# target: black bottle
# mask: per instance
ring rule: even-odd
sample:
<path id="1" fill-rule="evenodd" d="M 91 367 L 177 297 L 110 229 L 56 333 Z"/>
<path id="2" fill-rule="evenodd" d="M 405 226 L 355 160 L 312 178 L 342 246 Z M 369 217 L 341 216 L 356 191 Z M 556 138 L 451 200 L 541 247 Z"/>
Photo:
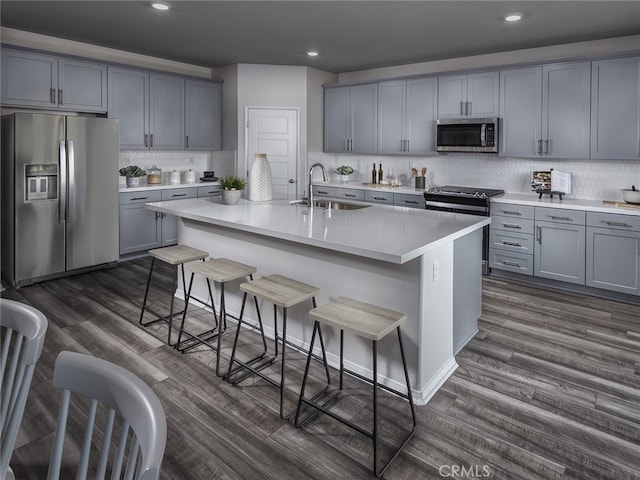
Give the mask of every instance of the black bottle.
<path id="1" fill-rule="evenodd" d="M 372 183 L 375 184 L 377 183 L 377 174 L 375 166 L 375 163 L 373 163 L 372 178 Z"/>

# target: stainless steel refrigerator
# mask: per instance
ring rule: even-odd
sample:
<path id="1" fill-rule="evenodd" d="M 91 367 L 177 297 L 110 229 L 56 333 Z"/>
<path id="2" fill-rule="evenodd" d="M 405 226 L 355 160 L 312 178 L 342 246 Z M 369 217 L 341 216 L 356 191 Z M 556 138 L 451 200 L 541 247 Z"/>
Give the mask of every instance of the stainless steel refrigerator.
<path id="1" fill-rule="evenodd" d="M 2 169 L 1 174 L 2 196 L 2 254 L 1 263 L 3 279 L 16 287 L 99 266 L 114 266 L 119 256 L 119 242 L 118 157 L 119 151 L 118 120 L 92 117 L 23 113 L 2 116 Z"/>

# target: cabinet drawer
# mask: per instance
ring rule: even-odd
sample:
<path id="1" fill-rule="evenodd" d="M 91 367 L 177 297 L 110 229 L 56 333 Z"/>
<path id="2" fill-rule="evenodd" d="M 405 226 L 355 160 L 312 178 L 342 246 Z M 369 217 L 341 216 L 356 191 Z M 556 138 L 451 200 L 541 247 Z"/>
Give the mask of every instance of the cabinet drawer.
<path id="1" fill-rule="evenodd" d="M 364 190 L 364 200 L 368 202 L 387 204 L 393 204 L 394 200 L 394 194 L 391 192 L 384 192 L 373 190 Z"/>
<path id="2" fill-rule="evenodd" d="M 415 208 L 425 209 L 425 199 L 423 194 L 421 195 L 406 194 L 394 193 L 394 205 Z"/>
<path id="3" fill-rule="evenodd" d="M 126 192 L 120 193 L 120 204 L 123 205 L 138 203 L 156 202 L 161 200 L 161 190 L 156 190 L 154 191 L 148 191 Z"/>
<path id="4" fill-rule="evenodd" d="M 640 216 L 591 212 L 587 212 L 587 225 L 589 226 L 624 230 L 631 231 L 640 231 Z"/>
<path id="5" fill-rule="evenodd" d="M 533 254 L 534 249 L 533 238 L 533 234 L 528 234 L 514 233 L 509 231 L 490 229 L 490 248 L 507 251 L 523 253 L 529 254 Z"/>
<path id="6" fill-rule="evenodd" d="M 535 207 L 535 221 L 543 221 L 559 223 L 567 223 L 579 225 L 585 225 L 586 217 L 586 212 L 582 211 L 563 209 L 540 207 Z"/>
<path id="7" fill-rule="evenodd" d="M 536 207 L 531 206 L 521 205 L 517 205 L 493 202 L 491 204 L 491 209 L 492 217 L 494 214 L 501 216 L 517 218 L 528 219 L 534 219 L 534 208 Z"/>
<path id="8" fill-rule="evenodd" d="M 336 194 L 336 189 L 335 187 L 323 186 L 315 185 L 311 188 L 313 188 L 313 194 L 316 196 L 327 196 L 334 197 Z"/>
<path id="9" fill-rule="evenodd" d="M 503 250 L 490 249 L 489 258 L 489 267 L 492 268 L 509 271 L 526 275 L 533 275 L 533 257 L 534 256 L 520 253 L 501 251 Z"/>
<path id="10" fill-rule="evenodd" d="M 220 186 L 202 186 L 197 188 L 197 195 L 198 197 L 221 196 L 221 192 L 222 190 Z"/>
<path id="11" fill-rule="evenodd" d="M 364 190 L 360 190 L 344 188 L 335 188 L 335 198 L 344 198 L 352 200 L 364 200 Z"/>
<path id="12" fill-rule="evenodd" d="M 174 200 L 192 198 L 196 198 L 197 194 L 196 188 L 174 188 L 162 190 L 162 201 L 170 200 Z"/>
<path id="13" fill-rule="evenodd" d="M 491 215 L 491 221 L 490 230 L 503 230 L 513 232 L 529 234 L 533 234 L 534 226 L 534 219 L 529 219 Z"/>

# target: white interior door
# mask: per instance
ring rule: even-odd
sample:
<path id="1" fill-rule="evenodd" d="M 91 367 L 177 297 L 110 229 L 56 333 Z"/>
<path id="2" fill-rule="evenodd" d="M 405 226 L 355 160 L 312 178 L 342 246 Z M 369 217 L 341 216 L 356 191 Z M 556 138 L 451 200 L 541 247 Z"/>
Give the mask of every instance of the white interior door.
<path id="1" fill-rule="evenodd" d="M 271 169 L 274 195 L 296 195 L 296 190 L 298 155 L 298 109 L 260 108 L 249 107 L 247 111 L 247 142 L 246 159 L 247 171 L 250 170 L 255 153 L 266 153 Z"/>

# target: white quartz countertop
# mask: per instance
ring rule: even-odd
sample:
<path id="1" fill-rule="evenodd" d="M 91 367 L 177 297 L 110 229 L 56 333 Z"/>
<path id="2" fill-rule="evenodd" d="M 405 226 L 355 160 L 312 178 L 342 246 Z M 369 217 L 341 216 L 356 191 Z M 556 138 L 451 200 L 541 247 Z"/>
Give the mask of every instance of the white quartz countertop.
<path id="1" fill-rule="evenodd" d="M 611 213 L 640 216 L 640 208 L 635 208 L 632 206 L 618 206 L 610 204 L 605 204 L 600 200 L 589 200 L 573 198 L 564 194 L 562 201 L 557 194 L 552 198 L 546 195 L 539 199 L 537 193 L 533 192 L 530 194 L 508 194 L 498 197 L 494 197 L 490 200 L 495 203 L 505 203 L 534 206 L 549 207 L 563 209 L 580 210 L 607 213 Z M 620 199 L 619 204 L 624 205 L 624 202 Z"/>
<path id="2" fill-rule="evenodd" d="M 174 184 L 170 183 L 166 183 L 150 185 L 145 183 L 137 187 L 127 187 L 123 185 L 120 185 L 119 192 L 121 193 L 143 191 L 177 188 L 188 188 L 205 186 L 220 185 L 217 181 L 215 182 L 206 182 L 186 183 Z"/>
<path id="3" fill-rule="evenodd" d="M 468 215 L 380 205 L 375 205 L 356 210 L 329 210 L 292 204 L 286 199 L 263 202 L 253 202 L 243 199 L 236 205 L 224 205 L 219 198 L 210 198 L 189 199 L 147 203 L 145 208 L 188 219 L 321 248 L 398 264 L 403 264 L 422 255 L 430 250 L 447 244 L 490 223 L 490 218 Z"/>

